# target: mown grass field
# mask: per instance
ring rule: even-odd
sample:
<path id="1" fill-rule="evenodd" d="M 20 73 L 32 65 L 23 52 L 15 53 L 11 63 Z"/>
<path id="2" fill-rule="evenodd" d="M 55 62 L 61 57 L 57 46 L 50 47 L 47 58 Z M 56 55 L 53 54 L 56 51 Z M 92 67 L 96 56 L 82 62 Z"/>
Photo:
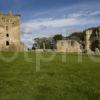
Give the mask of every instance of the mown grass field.
<path id="1" fill-rule="evenodd" d="M 94 61 L 90 59 L 91 58 L 86 55 L 83 55 L 82 58 L 82 62 L 78 62 L 78 56 L 75 54 L 66 54 L 66 63 L 63 57 L 63 63 L 62 60 L 62 55 L 64 54 L 56 54 L 54 58 L 51 61 L 47 62 L 41 60 L 40 72 L 39 70 L 37 73 L 36 68 L 36 55 L 33 51 L 33 53 L 30 53 L 32 52 L 28 53 L 29 57 L 32 58 L 30 62 L 25 60 L 25 56 L 26 57 L 24 53 L 18 53 L 17 58 L 10 62 L 3 61 L 4 57 L 5 57 L 9 59 L 14 54 L 12 53 L 0 53 L 0 100 L 100 100 L 100 62 L 94 62 Z M 41 55 L 45 58 L 49 57 L 52 54 L 48 53 L 44 53 Z M 100 56 L 94 56 L 95 60 L 98 61 L 99 61 L 100 57 Z"/>

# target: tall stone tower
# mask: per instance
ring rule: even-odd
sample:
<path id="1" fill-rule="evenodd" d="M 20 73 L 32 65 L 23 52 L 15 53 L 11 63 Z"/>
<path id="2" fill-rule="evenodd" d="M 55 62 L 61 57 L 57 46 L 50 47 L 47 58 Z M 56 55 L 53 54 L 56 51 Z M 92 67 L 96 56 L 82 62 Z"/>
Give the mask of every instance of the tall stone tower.
<path id="1" fill-rule="evenodd" d="M 20 35 L 20 16 L 18 15 L 13 15 L 13 13 L 11 12 L 7 13 L 9 14 L 4 14 L 0 13 L 0 50 L 4 51 L 5 50 L 18 50 L 18 52 L 21 48 Z"/>
<path id="2" fill-rule="evenodd" d="M 90 38 L 92 34 L 92 30 L 86 30 L 86 34 L 85 41 L 86 46 L 85 44 L 85 50 L 88 52 L 92 51 L 91 50 L 90 46 L 91 46 Z"/>

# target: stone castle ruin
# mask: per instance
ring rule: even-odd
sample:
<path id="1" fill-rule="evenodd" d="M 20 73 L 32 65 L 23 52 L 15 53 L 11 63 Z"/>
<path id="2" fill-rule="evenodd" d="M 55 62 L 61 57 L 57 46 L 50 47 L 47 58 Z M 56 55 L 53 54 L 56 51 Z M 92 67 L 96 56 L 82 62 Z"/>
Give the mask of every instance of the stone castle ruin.
<path id="1" fill-rule="evenodd" d="M 81 52 L 80 45 L 77 41 L 73 40 L 59 40 L 57 43 L 57 52 L 69 52 L 70 53 Z"/>
<path id="2" fill-rule="evenodd" d="M 92 52 L 90 51 L 98 53 L 100 52 L 100 28 L 93 28 L 95 29 L 90 29 L 86 30 L 85 39 L 85 50 L 88 52 Z"/>
<path id="3" fill-rule="evenodd" d="M 76 40 L 69 39 L 65 40 L 61 40 L 57 41 L 57 51 L 60 52 L 76 52 L 80 53 L 78 52 L 92 53 L 100 54 L 100 27 L 96 27 L 98 28 L 93 28 L 85 30 L 86 31 L 79 33 L 83 35 L 82 37 L 84 38 L 83 44 L 80 42 Z M 83 45 L 84 43 L 84 47 Z"/>
<path id="4" fill-rule="evenodd" d="M 92 30 L 87 30 L 85 36 L 85 48 L 86 52 L 90 52 L 91 51 L 91 47 L 90 49 L 91 45 L 90 38 L 92 34 Z"/>
<path id="5" fill-rule="evenodd" d="M 8 50 L 13 51 L 22 51 L 26 48 L 25 47 L 23 43 L 21 43 L 20 38 L 20 15 L 15 15 L 11 12 L 7 13 L 9 14 L 4 14 L 0 13 L 0 51 L 10 51 Z"/>
<path id="6" fill-rule="evenodd" d="M 0 51 L 27 51 L 27 47 L 20 41 L 20 15 L 15 15 L 11 12 L 10 12 L 7 14 L 0 13 Z M 99 53 L 100 51 L 100 27 L 96 28 L 93 28 L 85 30 L 85 37 L 84 41 L 85 45 L 85 49 L 84 47 L 85 52 L 94 52 Z M 83 52 L 81 48 L 82 46 L 82 44 L 76 40 L 66 39 L 68 40 L 59 40 L 57 43 L 57 52 Z"/>

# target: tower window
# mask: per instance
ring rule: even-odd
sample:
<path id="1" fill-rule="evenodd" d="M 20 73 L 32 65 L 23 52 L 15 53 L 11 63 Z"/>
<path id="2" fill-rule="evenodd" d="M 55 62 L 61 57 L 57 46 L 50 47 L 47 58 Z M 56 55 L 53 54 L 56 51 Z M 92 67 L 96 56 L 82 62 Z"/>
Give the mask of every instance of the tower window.
<path id="1" fill-rule="evenodd" d="M 8 30 L 8 26 L 6 26 L 6 30 Z"/>
<path id="2" fill-rule="evenodd" d="M 74 41 L 71 41 L 71 46 L 74 46 L 75 45 Z"/>
<path id="3" fill-rule="evenodd" d="M 6 41 L 6 46 L 9 46 L 9 41 Z"/>
<path id="4" fill-rule="evenodd" d="M 14 25 L 14 21 L 12 24 Z"/>
<path id="5" fill-rule="evenodd" d="M 9 34 L 6 34 L 6 37 L 9 37 Z"/>

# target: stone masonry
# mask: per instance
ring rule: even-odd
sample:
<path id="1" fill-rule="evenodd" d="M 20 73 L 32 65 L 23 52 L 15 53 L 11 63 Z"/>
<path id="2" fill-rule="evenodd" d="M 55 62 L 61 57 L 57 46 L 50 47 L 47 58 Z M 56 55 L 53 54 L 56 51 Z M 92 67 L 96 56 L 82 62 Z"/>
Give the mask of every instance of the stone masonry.
<path id="1" fill-rule="evenodd" d="M 20 15 L 15 15 L 11 12 L 7 13 L 9 14 L 4 14 L 0 13 L 0 51 L 10 50 L 11 51 L 16 51 L 14 50 L 19 51 L 25 50 L 24 49 L 20 40 Z"/>

